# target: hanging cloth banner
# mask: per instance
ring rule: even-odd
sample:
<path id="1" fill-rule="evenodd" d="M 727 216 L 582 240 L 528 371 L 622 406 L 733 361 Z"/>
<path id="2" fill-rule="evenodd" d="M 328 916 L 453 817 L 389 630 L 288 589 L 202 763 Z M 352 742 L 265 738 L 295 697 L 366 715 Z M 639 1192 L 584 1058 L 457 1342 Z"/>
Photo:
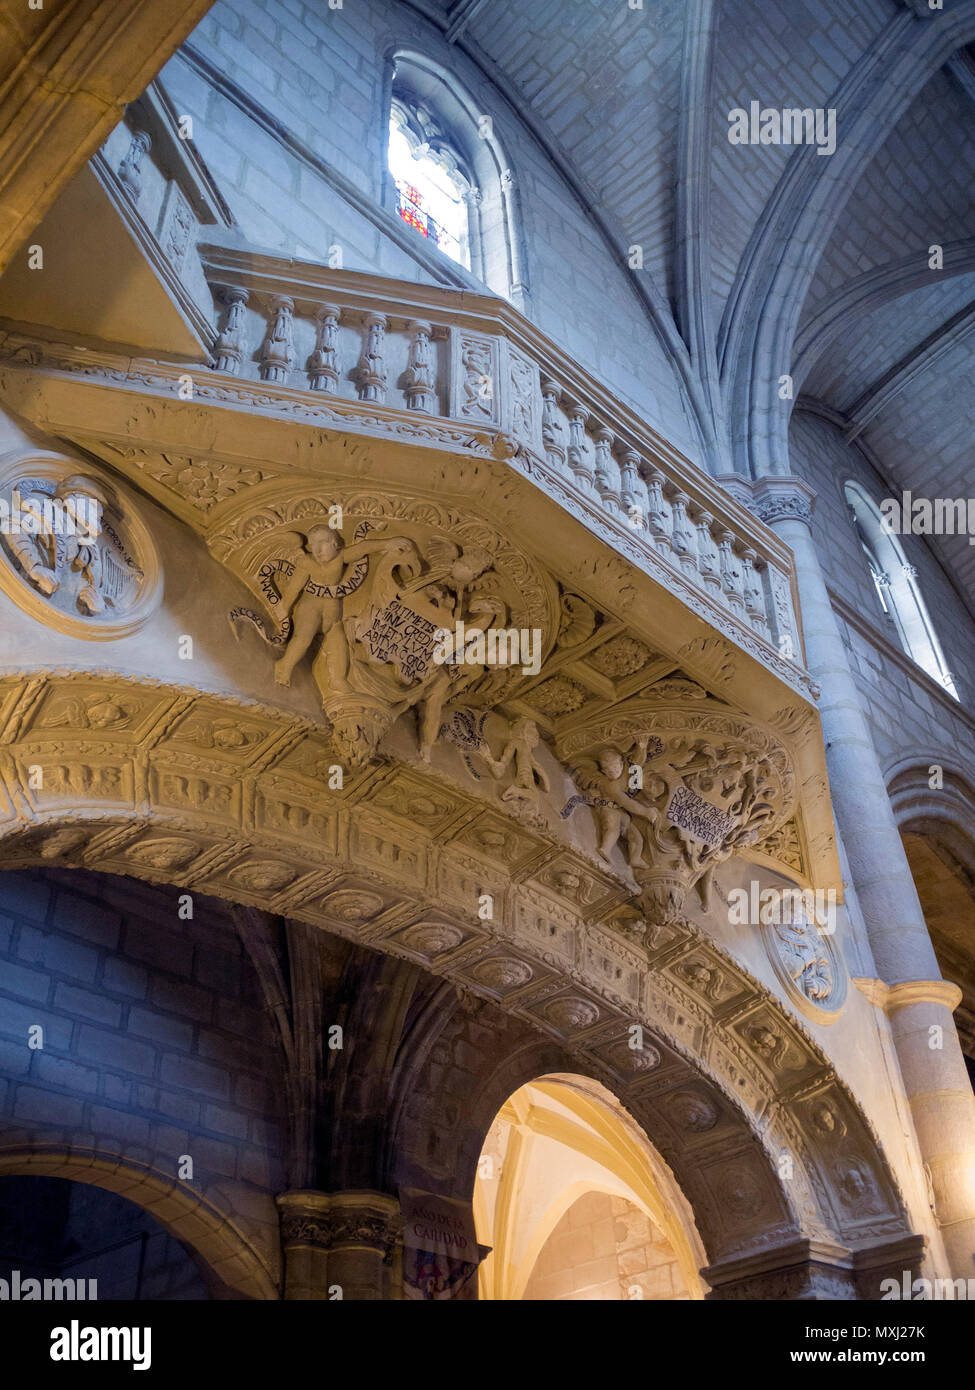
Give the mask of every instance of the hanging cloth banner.
<path id="1" fill-rule="evenodd" d="M 481 1256 L 475 1237 L 471 1204 L 405 1187 L 400 1191 L 404 1247 L 404 1297 L 415 1300 L 446 1300 L 461 1297 L 461 1291 L 475 1275 Z"/>

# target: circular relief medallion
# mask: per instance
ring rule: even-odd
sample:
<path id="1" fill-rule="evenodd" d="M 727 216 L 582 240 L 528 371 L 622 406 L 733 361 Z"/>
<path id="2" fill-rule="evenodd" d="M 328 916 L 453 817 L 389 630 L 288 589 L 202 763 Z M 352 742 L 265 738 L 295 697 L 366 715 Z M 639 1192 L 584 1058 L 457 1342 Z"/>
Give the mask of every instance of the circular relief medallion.
<path id="1" fill-rule="evenodd" d="M 89 640 L 113 640 L 141 628 L 162 598 L 162 577 L 156 550 L 147 526 L 128 490 L 75 460 L 51 453 L 41 452 L 0 459 L 0 586 L 19 607 L 42 623 L 68 635 Z"/>
<path id="2" fill-rule="evenodd" d="M 847 977 L 844 965 L 833 942 L 832 918 L 823 927 L 800 905 L 798 889 L 795 895 L 783 892 L 770 911 L 763 911 L 761 926 L 765 947 L 771 963 L 790 1000 L 801 1013 L 819 1023 L 830 1023 L 840 1015 L 846 996 Z"/>
<path id="3" fill-rule="evenodd" d="M 696 1092 L 687 1091 L 675 1093 L 667 1103 L 667 1111 L 679 1128 L 694 1135 L 708 1132 L 717 1124 L 718 1112 L 715 1106 L 707 1097 Z"/>
<path id="4" fill-rule="evenodd" d="M 577 1031 L 591 1026 L 599 1019 L 599 1009 L 588 1001 L 572 997 L 554 1000 L 544 1007 L 545 1017 L 557 1028 L 563 1032 Z"/>
<path id="5" fill-rule="evenodd" d="M 518 960 L 504 958 L 486 960 L 477 965 L 472 973 L 478 982 L 489 988 L 501 991 L 510 990 L 525 984 L 532 978 L 532 972 L 526 964 Z"/>

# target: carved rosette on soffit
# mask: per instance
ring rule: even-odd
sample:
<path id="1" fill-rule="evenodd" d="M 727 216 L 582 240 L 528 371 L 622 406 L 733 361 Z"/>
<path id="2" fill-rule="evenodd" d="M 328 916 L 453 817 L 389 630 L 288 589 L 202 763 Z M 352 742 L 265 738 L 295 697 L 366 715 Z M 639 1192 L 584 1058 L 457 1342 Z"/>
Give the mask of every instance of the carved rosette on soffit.
<path id="1" fill-rule="evenodd" d="M 6 513 L 0 533 L 0 588 L 25 612 L 47 626 L 74 637 L 97 641 L 122 638 L 140 629 L 156 609 L 162 597 L 162 573 L 154 542 L 130 490 L 87 464 L 49 451 L 15 452 L 0 458 L 0 496 Z"/>

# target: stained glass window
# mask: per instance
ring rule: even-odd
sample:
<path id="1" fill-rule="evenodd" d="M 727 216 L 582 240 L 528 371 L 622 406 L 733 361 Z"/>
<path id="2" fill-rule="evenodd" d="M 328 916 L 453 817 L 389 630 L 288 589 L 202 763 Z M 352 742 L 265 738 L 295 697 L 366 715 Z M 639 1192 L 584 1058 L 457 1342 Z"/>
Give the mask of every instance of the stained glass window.
<path id="1" fill-rule="evenodd" d="M 899 540 L 884 524 L 878 507 L 857 484 L 848 482 L 844 489 L 853 527 L 868 564 L 881 609 L 894 626 L 901 646 L 907 654 L 955 698 L 959 697 L 932 622 L 918 585 L 916 568 L 907 562 Z"/>
<path id="2" fill-rule="evenodd" d="M 468 208 L 460 179 L 449 168 L 444 158 L 423 147 L 414 150 L 395 115 L 390 121 L 388 163 L 397 188 L 399 214 L 405 222 L 437 245 L 446 255 L 469 269 Z"/>

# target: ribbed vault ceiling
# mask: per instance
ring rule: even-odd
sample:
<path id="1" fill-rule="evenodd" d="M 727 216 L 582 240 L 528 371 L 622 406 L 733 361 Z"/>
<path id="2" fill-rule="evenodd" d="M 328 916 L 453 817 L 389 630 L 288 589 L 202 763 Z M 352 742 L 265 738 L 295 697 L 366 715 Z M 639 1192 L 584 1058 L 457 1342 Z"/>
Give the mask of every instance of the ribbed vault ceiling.
<path id="1" fill-rule="evenodd" d="M 750 353 L 748 372 L 779 376 L 801 355 L 796 387 L 846 417 L 870 406 L 860 437 L 889 485 L 929 496 L 966 496 L 975 470 L 975 312 L 975 225 L 975 2 L 954 0 L 950 23 L 921 0 L 668 0 L 643 0 L 642 11 L 605 0 L 458 0 L 445 4 L 415 4 L 489 73 L 567 167 L 619 250 L 638 243 L 662 313 L 671 314 L 719 416 L 751 394 L 740 363 Z M 840 146 L 846 129 L 857 156 L 807 161 L 806 184 L 789 186 L 798 152 L 780 145 L 737 147 L 728 142 L 727 112 L 754 99 L 769 107 L 836 107 Z M 963 592 L 975 593 L 975 548 L 946 537 L 933 546 Z M 775 360 L 764 360 L 752 328 L 774 299 L 778 332 Z M 818 220 L 789 205 L 794 191 L 812 204 L 822 194 L 829 204 Z M 952 248 L 941 271 L 928 269 L 929 246 Z M 764 262 L 779 257 L 776 285 L 763 282 Z M 913 93 L 898 109 L 895 85 Z M 946 40 L 933 41 L 938 23 Z M 886 387 L 879 410 L 873 398 Z"/>

